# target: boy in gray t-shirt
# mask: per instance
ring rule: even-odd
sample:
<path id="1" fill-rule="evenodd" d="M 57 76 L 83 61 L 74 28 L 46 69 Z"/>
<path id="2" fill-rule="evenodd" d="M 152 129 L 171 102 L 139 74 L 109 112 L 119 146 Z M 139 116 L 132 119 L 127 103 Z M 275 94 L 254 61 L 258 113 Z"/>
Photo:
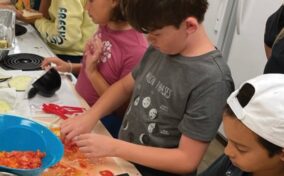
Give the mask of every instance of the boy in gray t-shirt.
<path id="1" fill-rule="evenodd" d="M 128 110 L 125 115 L 123 125 L 120 132 L 120 138 L 133 143 L 170 148 L 178 147 L 179 141 L 182 134 L 198 140 L 208 142 L 214 138 L 218 127 L 221 121 L 221 113 L 227 96 L 230 92 L 231 81 L 230 72 L 219 51 L 215 50 L 199 56 L 193 57 L 187 57 L 179 55 L 172 56 L 166 55 L 150 46 L 139 67 L 132 72 L 132 75 L 135 80 L 135 85 Z"/>
<path id="2" fill-rule="evenodd" d="M 202 23 L 208 4 L 206 0 L 162 0 L 158 1 L 150 0 L 120 0 L 121 5 L 131 25 L 138 30 L 148 34 L 147 38 L 151 44 L 144 56 L 141 63 L 134 71 L 112 86 L 97 102 L 93 107 L 82 116 L 65 121 L 62 125 L 62 135 L 68 140 L 72 139 L 89 158 L 112 156 L 120 157 L 137 164 L 136 166 L 143 176 L 152 175 L 195 175 L 196 170 L 204 155 L 210 142 L 215 136 L 221 120 L 223 108 L 227 98 L 233 89 L 233 83 L 229 69 L 221 55 L 208 38 Z M 99 119 L 113 110 L 129 99 L 131 96 L 130 103 L 125 115 L 120 132 L 120 140 L 92 133 L 82 134 L 90 132 Z"/>

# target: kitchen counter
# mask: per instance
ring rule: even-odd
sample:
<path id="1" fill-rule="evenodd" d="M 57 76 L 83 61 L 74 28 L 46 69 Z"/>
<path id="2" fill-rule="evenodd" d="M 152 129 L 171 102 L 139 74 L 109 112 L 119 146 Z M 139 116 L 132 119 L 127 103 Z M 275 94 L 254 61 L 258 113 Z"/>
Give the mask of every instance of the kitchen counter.
<path id="1" fill-rule="evenodd" d="M 53 97 L 47 98 L 41 97 L 40 95 L 36 95 L 33 99 L 29 100 L 26 97 L 26 92 L 16 92 L 16 98 L 18 103 L 18 107 L 16 108 L 14 114 L 21 115 L 34 120 L 47 126 L 50 127 L 49 125 L 56 125 L 53 121 L 59 118 L 54 115 L 46 114 L 41 111 L 41 107 L 42 103 L 54 103 L 62 105 L 75 106 L 79 106 L 83 107 L 88 108 L 87 104 L 76 92 L 74 88 L 74 82 L 72 83 L 67 77 L 63 75 L 62 78 L 62 86 L 56 93 Z M 30 25 L 19 23 L 28 29 L 26 33 L 20 36 L 16 37 L 15 41 L 15 45 L 14 49 L 9 52 L 9 54 L 28 53 L 35 54 L 39 55 L 43 57 L 52 57 L 56 55 L 52 52 L 42 40 L 34 28 Z M 131 163 L 119 158 L 113 157 L 107 159 L 108 162 L 98 167 L 99 171 L 95 171 L 91 176 L 95 176 L 100 175 L 97 173 L 103 169 L 112 171 L 115 175 L 125 173 L 127 173 L 131 176 L 139 176 L 141 175 L 135 167 Z M 35 79 L 45 72 L 43 71 L 31 71 L 11 70 L 13 71 L 4 70 L 0 68 L 0 71 L 6 72 L 12 75 L 32 75 Z M 105 135 L 110 135 L 103 125 L 99 122 L 94 129 L 94 132 Z M 59 124 L 59 120 L 57 120 L 57 124 Z"/>
<path id="2" fill-rule="evenodd" d="M 14 49 L 9 52 L 9 54 L 28 53 L 36 54 L 41 56 L 44 57 L 51 57 L 55 56 L 55 55 L 44 42 L 41 38 L 38 33 L 34 28 L 34 27 L 28 24 L 21 22 L 17 21 L 17 25 L 18 24 L 25 27 L 27 30 L 28 31 L 24 34 L 16 37 L 15 40 L 15 45 Z"/>

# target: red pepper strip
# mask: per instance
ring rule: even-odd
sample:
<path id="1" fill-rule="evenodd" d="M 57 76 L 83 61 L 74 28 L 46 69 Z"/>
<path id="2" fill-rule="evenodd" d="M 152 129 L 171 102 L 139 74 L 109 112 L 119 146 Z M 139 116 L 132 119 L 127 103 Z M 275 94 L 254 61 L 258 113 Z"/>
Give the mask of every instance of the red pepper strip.
<path id="1" fill-rule="evenodd" d="M 99 172 L 101 176 L 114 176 L 114 175 L 111 171 L 107 170 L 104 170 Z"/>
<path id="2" fill-rule="evenodd" d="M 66 114 L 69 114 L 80 113 L 84 112 L 85 109 L 80 107 L 64 106 L 60 106 L 55 104 L 49 104 L 49 106 L 51 106 L 55 108 L 56 109 L 58 109 L 62 112 Z"/>
<path id="3" fill-rule="evenodd" d="M 43 104 L 42 107 L 43 105 L 42 109 L 44 112 L 49 113 L 55 114 L 57 115 L 64 120 L 68 119 L 68 117 L 64 115 L 66 114 L 63 112 L 58 108 L 52 105 L 51 106 L 47 104 Z"/>
<path id="4" fill-rule="evenodd" d="M 62 106 L 62 107 L 66 114 L 69 114 L 80 113 L 84 112 L 85 109 L 84 108 L 74 107 Z"/>
<path id="5" fill-rule="evenodd" d="M 60 107 L 68 109 L 77 110 L 82 112 L 86 109 L 84 108 L 78 107 L 68 106 L 62 106 Z"/>

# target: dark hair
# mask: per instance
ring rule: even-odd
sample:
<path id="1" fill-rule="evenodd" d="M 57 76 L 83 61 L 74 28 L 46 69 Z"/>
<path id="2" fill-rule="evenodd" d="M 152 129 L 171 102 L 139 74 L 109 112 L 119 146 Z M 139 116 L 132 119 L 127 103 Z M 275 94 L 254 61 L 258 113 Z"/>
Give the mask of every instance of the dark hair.
<path id="1" fill-rule="evenodd" d="M 255 91 L 254 87 L 250 84 L 246 83 L 240 89 L 238 95 L 237 93 L 237 98 L 241 106 L 244 107 L 248 104 L 255 92 Z M 273 156 L 282 152 L 282 147 L 276 145 L 268 141 L 260 136 L 256 134 L 258 142 L 267 150 L 269 157 L 273 157 Z M 236 116 L 228 104 L 225 106 L 225 110 L 224 113 L 229 116 L 232 117 L 236 118 Z"/>
<path id="2" fill-rule="evenodd" d="M 206 11 L 208 7 L 208 3 L 207 0 L 122 0 L 121 6 L 123 13 L 125 13 L 127 19 L 130 24 L 140 32 L 147 33 L 157 29 L 161 29 L 165 26 L 172 25 L 179 29 L 180 24 L 187 18 L 191 16 L 196 18 L 200 24 L 204 20 L 204 16 Z"/>
<path id="3" fill-rule="evenodd" d="M 121 7 L 120 3 L 122 3 L 121 0 L 118 0 L 118 2 L 116 6 L 112 11 L 111 17 L 110 20 L 114 22 L 125 22 L 126 20 L 126 19 L 123 13 L 122 14 L 122 9 L 119 7 Z"/>

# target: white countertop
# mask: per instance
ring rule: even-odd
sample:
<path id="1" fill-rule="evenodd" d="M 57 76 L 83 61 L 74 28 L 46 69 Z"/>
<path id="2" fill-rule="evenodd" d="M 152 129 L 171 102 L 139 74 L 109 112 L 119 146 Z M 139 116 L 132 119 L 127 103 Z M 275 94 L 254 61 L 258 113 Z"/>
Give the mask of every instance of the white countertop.
<path id="1" fill-rule="evenodd" d="M 31 88 L 31 84 L 29 87 L 26 91 L 18 91 L 17 90 L 15 99 L 16 98 L 14 102 L 12 114 L 30 117 L 36 116 L 39 117 L 39 116 L 46 117 L 47 115 L 42 112 L 41 108 L 42 104 L 47 103 L 53 103 L 61 105 L 72 106 L 82 106 L 81 102 L 75 94 L 74 86 L 73 85 L 67 77 L 63 76 L 61 76 L 61 86 L 52 97 L 44 97 L 38 94 L 34 97 L 31 99 L 27 99 L 27 94 L 30 88 Z M 25 75 L 30 77 L 34 80 L 32 82 L 36 80 L 42 75 L 44 74 L 44 70 L 36 71 L 31 71 L 11 70 L 5 70 L 5 73 L 12 76 L 17 76 L 21 75 L 21 76 Z M 9 88 L 8 84 L 8 80 L 0 83 L 0 88 Z M 0 90 L 0 93 L 2 93 L 2 90 Z"/>
<path id="2" fill-rule="evenodd" d="M 56 92 L 55 96 L 49 98 L 41 97 L 38 95 L 32 99 L 28 101 L 26 97 L 27 92 L 17 92 L 17 102 L 15 107 L 15 111 L 19 114 L 30 117 L 34 112 L 34 110 L 39 111 L 38 105 L 43 102 L 47 103 L 48 102 L 63 104 L 69 103 L 70 105 L 77 106 L 81 105 L 76 100 L 77 98 L 73 96 L 74 94 L 70 88 L 66 86 L 68 81 L 65 76 L 62 76 L 62 85 L 60 89 Z M 48 47 L 41 38 L 38 33 L 32 25 L 17 21 L 17 24 L 23 26 L 28 30 L 25 34 L 15 37 L 15 44 L 13 49 L 9 51 L 9 55 L 11 54 L 26 53 L 35 54 L 39 55 L 43 57 L 51 57 L 56 56 Z M 4 71 L 7 74 L 12 76 L 25 75 L 32 76 L 34 81 L 41 76 L 45 72 L 43 70 L 35 71 L 8 70 L 4 70 L 0 67 L 0 71 Z M 0 88 L 5 86 L 5 82 L 0 83 Z M 31 108 L 31 104 L 34 108 L 36 103 L 36 109 Z M 77 80 L 76 79 L 73 75 L 73 80 Z"/>
<path id="3" fill-rule="evenodd" d="M 18 24 L 25 27 L 27 30 L 28 31 L 24 34 L 16 37 L 15 40 L 15 46 L 12 51 L 11 49 L 9 53 L 9 54 L 26 53 L 36 54 L 41 56 L 44 57 L 51 57 L 56 56 L 44 42 L 41 38 L 38 33 L 34 28 L 34 27 L 29 24 L 26 24 L 22 22 L 17 22 L 17 24 Z"/>

